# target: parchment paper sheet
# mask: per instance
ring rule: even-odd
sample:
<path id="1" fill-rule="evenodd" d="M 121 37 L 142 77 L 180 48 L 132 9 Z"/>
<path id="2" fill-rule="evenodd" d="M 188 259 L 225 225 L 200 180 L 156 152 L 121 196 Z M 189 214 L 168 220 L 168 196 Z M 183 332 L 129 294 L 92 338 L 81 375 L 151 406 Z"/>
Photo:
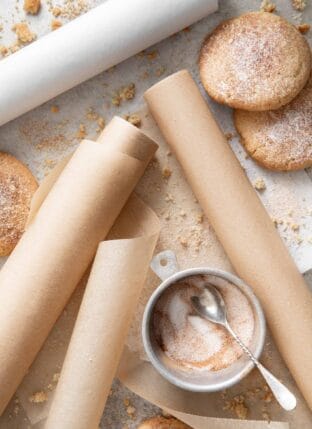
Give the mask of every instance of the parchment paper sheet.
<path id="1" fill-rule="evenodd" d="M 56 31 L 52 32 L 33 43 L 1 61 L 0 74 L 0 126 L 65 91 L 107 69 L 197 21 L 207 15 L 217 10 L 218 4 L 217 0 L 108 0 L 103 4 L 93 9 L 84 15 L 72 21 Z"/>
<path id="2" fill-rule="evenodd" d="M 136 128 L 120 118 L 114 118 L 100 138 L 101 142 L 83 141 L 65 167 L 51 189 L 49 180 L 39 189 L 38 193 L 50 191 L 44 200 L 37 196 L 36 208 L 40 207 L 34 219 L 2 269 L 0 275 L 0 409 L 2 413 L 12 395 L 16 390 L 75 288 L 94 256 L 99 242 L 106 236 L 155 152 L 157 145 Z"/>
<path id="3" fill-rule="evenodd" d="M 184 70 L 173 75 L 157 84 L 146 92 L 145 97 L 153 115 L 163 134 L 175 153 L 193 190 L 239 276 L 252 286 L 262 303 L 277 346 L 308 403 L 312 408 L 312 338 L 311 334 L 312 322 L 312 297 L 305 283 L 254 190 L 247 179 L 240 165 L 211 114 L 196 85 L 188 72 Z"/>
<path id="4" fill-rule="evenodd" d="M 51 429 L 74 429 L 97 428 L 103 411 L 120 358 L 131 321 L 149 266 L 159 232 L 159 223 L 155 214 L 136 197 L 132 196 L 131 200 L 127 204 L 127 209 L 117 221 L 114 227 L 115 232 L 124 230 L 126 236 L 132 225 L 143 228 L 140 235 L 135 238 L 102 242 L 99 246 L 79 312 L 50 411 L 48 420 L 45 427 Z"/>

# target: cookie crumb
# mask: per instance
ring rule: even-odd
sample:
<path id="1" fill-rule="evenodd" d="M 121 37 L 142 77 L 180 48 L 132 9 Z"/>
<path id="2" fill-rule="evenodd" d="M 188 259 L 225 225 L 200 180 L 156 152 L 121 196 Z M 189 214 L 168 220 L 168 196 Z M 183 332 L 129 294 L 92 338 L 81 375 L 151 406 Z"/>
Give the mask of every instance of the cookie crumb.
<path id="1" fill-rule="evenodd" d="M 140 116 L 137 114 L 133 114 L 129 115 L 126 115 L 125 118 L 128 122 L 135 126 L 139 128 L 140 127 L 142 122 Z"/>
<path id="2" fill-rule="evenodd" d="M 180 245 L 181 243 L 182 247 L 187 248 L 188 246 L 188 242 L 186 238 L 184 237 L 179 237 Z"/>
<path id="3" fill-rule="evenodd" d="M 204 219 L 204 213 L 201 213 L 197 215 L 196 220 L 197 224 L 202 224 Z"/>
<path id="4" fill-rule="evenodd" d="M 121 90 L 119 93 L 120 98 L 123 100 L 132 100 L 135 96 L 135 85 L 134 83 L 130 83 L 129 85 L 121 89 Z"/>
<path id="5" fill-rule="evenodd" d="M 113 105 L 118 107 L 119 105 L 120 107 L 121 99 L 119 95 L 116 95 L 112 97 L 111 102 Z"/>
<path id="6" fill-rule="evenodd" d="M 129 405 L 126 410 L 126 411 L 129 416 L 133 417 L 136 411 L 136 410 L 133 406 Z"/>
<path id="7" fill-rule="evenodd" d="M 105 128 L 105 122 L 104 118 L 100 116 L 99 118 L 98 116 L 97 123 L 99 127 L 101 131 L 102 130 Z"/>
<path id="8" fill-rule="evenodd" d="M 273 395 L 271 391 L 269 391 L 271 390 L 267 391 L 263 397 L 263 401 L 267 403 L 271 403 L 273 399 Z"/>
<path id="9" fill-rule="evenodd" d="M 22 23 L 16 23 L 12 28 L 12 30 L 16 33 L 18 41 L 22 43 L 29 43 L 36 39 L 36 37 L 35 33 L 33 33 L 25 22 L 20 22 Z"/>
<path id="10" fill-rule="evenodd" d="M 298 224 L 295 223 L 291 225 L 291 229 L 296 232 L 299 231 L 300 227 Z"/>
<path id="11" fill-rule="evenodd" d="M 172 174 L 172 170 L 167 166 L 165 166 L 162 171 L 162 176 L 164 179 L 168 179 L 170 178 Z"/>
<path id="12" fill-rule="evenodd" d="M 79 139 L 84 139 L 86 136 L 86 128 L 84 124 L 80 124 L 79 127 L 79 129 L 77 133 L 76 134 L 76 138 Z"/>
<path id="13" fill-rule="evenodd" d="M 52 12 L 53 16 L 57 17 L 60 16 L 62 11 L 61 10 L 59 7 L 54 7 L 52 10 Z"/>
<path id="14" fill-rule="evenodd" d="M 59 106 L 55 105 L 52 105 L 50 109 L 52 113 L 58 113 L 60 109 L 59 110 Z"/>
<path id="15" fill-rule="evenodd" d="M 238 418 L 244 420 L 247 418 L 248 412 L 249 411 L 247 406 L 245 402 L 245 399 L 243 395 L 236 395 L 238 396 L 234 396 L 231 400 L 227 400 L 225 403 L 225 407 L 222 407 L 226 410 L 229 410 L 235 413 Z"/>
<path id="16" fill-rule="evenodd" d="M 8 48 L 6 46 L 2 45 L 0 45 L 0 54 L 3 56 L 7 56 L 9 52 Z"/>
<path id="17" fill-rule="evenodd" d="M 146 56 L 148 59 L 149 60 L 154 60 L 158 55 L 158 51 L 156 50 L 155 50 L 148 52 L 146 55 Z"/>
<path id="18" fill-rule="evenodd" d="M 264 12 L 273 13 L 276 9 L 276 5 L 268 0 L 263 0 L 260 7 L 260 11 Z"/>
<path id="19" fill-rule="evenodd" d="M 61 21 L 57 20 L 52 20 L 51 23 L 51 27 L 52 31 L 56 30 L 62 26 L 63 25 Z"/>
<path id="20" fill-rule="evenodd" d="M 253 185 L 256 190 L 260 191 L 264 191 L 266 189 L 266 185 L 263 178 L 258 178 L 254 181 Z"/>
<path id="21" fill-rule="evenodd" d="M 307 2 L 306 4 L 306 0 L 292 0 L 292 5 L 295 10 L 302 11 L 305 9 Z"/>
<path id="22" fill-rule="evenodd" d="M 231 141 L 233 139 L 234 135 L 234 134 L 230 132 L 226 132 L 228 133 L 225 133 L 225 137 L 227 141 Z"/>
<path id="23" fill-rule="evenodd" d="M 300 33 L 304 34 L 308 32 L 310 29 L 310 25 L 307 23 L 301 23 L 303 24 L 299 24 L 297 27 L 297 29 L 298 29 Z"/>
<path id="24" fill-rule="evenodd" d="M 24 6 L 23 6 L 26 13 L 34 15 L 38 14 L 39 11 L 41 6 L 41 1 L 39 0 L 24 0 Z"/>
<path id="25" fill-rule="evenodd" d="M 86 118 L 91 121 L 96 121 L 98 118 L 99 117 L 97 113 L 95 112 L 93 108 L 89 108 L 86 114 Z"/>
<path id="26" fill-rule="evenodd" d="M 43 403 L 47 401 L 48 397 L 46 393 L 47 392 L 41 391 L 37 391 L 39 392 L 36 392 L 28 398 L 31 403 L 33 403 L 38 404 Z"/>

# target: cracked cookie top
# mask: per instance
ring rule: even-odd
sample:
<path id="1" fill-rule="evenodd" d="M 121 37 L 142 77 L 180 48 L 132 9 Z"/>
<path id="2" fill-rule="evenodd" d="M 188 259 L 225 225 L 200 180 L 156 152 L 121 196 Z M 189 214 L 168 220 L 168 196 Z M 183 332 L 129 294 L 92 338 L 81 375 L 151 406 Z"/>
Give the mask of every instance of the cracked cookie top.
<path id="1" fill-rule="evenodd" d="M 306 40 L 294 26 L 279 16 L 264 12 L 251 12 L 223 22 L 206 38 L 202 46 L 199 58 L 199 65 L 201 80 L 208 94 L 217 101 L 235 108 L 256 111 L 276 109 L 288 103 L 297 95 L 307 82 L 311 67 L 311 56 L 310 49 Z"/>
<path id="2" fill-rule="evenodd" d="M 236 128 L 240 135 L 242 143 L 249 154 L 258 162 L 269 169 L 278 170 L 296 170 L 312 166 L 312 75 L 307 84 L 297 97 L 291 102 L 285 106 L 277 110 L 262 112 L 249 112 L 242 110 L 236 110 L 234 113 L 234 120 Z"/>

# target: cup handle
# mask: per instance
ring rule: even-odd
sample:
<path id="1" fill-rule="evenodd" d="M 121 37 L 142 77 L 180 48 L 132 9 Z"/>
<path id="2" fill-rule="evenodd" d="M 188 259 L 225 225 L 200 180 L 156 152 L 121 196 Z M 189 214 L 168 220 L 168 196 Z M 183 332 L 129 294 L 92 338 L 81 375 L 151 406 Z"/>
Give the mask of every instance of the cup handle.
<path id="1" fill-rule="evenodd" d="M 163 281 L 172 275 L 179 271 L 179 268 L 176 256 L 174 252 L 170 250 L 166 250 L 159 253 L 152 259 L 150 266 L 153 272 Z"/>

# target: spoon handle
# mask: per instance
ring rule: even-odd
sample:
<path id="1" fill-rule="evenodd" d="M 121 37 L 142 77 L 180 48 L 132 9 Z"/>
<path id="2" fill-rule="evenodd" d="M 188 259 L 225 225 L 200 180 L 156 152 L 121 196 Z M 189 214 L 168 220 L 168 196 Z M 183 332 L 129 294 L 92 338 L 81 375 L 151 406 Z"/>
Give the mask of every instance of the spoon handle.
<path id="1" fill-rule="evenodd" d="M 228 323 L 226 323 L 226 327 L 228 331 L 252 361 L 259 370 L 269 386 L 276 399 L 281 406 L 283 408 L 288 411 L 293 410 L 296 406 L 297 403 L 296 398 L 281 382 L 258 361 L 237 335 L 232 329 Z"/>

